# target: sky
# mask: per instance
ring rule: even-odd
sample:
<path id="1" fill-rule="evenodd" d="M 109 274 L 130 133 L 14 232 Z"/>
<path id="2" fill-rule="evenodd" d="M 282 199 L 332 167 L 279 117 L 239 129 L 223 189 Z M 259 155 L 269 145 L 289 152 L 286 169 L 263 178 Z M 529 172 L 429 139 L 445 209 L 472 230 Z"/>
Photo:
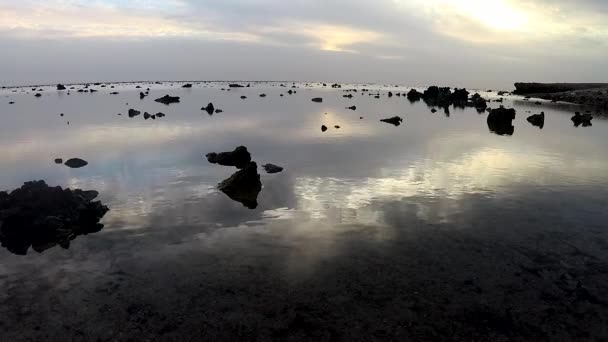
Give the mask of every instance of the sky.
<path id="1" fill-rule="evenodd" d="M 0 85 L 15 85 L 152 80 L 285 80 L 395 84 L 421 86 L 434 84 L 510 90 L 516 81 L 561 82 L 608 82 L 608 0 L 280 0 L 0 0 Z"/>

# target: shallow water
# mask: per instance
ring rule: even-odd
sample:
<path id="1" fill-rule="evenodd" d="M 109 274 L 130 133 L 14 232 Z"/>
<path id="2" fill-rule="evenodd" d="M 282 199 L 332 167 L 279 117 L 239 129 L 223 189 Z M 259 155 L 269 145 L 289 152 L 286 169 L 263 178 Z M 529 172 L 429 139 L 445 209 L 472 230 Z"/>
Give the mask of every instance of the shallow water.
<path id="1" fill-rule="evenodd" d="M 300 84 L 293 96 L 277 83 L 254 83 L 251 88 L 225 90 L 227 83 L 196 84 L 191 90 L 170 83 L 141 85 L 152 90 L 142 101 L 134 84 L 122 84 L 93 93 L 60 92 L 45 86 L 38 99 L 30 89 L 3 89 L 0 93 L 0 186 L 9 191 L 30 180 L 44 179 L 49 185 L 97 190 L 101 201 L 109 207 L 102 232 L 76 238 L 67 251 L 59 247 L 21 257 L 0 249 L 0 332 L 9 340 L 56 339 L 66 335 L 78 340 L 199 340 L 377 340 L 398 339 L 445 340 L 592 340 L 606 336 L 607 303 L 598 298 L 608 289 L 608 234 L 608 121 L 596 116 L 591 127 L 574 127 L 570 118 L 577 108 L 563 104 L 534 105 L 517 97 L 506 97 L 504 105 L 518 109 L 512 137 L 492 134 L 483 115 L 471 108 L 432 113 L 423 102 L 411 103 L 405 98 L 385 94 L 409 89 L 350 85 L 338 90 Z M 237 170 L 207 163 L 205 153 L 229 151 L 240 145 L 247 146 L 257 164 L 273 163 L 286 168 L 282 173 L 269 175 L 260 170 L 263 186 L 256 209 L 250 210 L 216 189 L 216 185 Z M 90 165 L 77 170 L 53 163 L 54 158 L 84 158 Z M 378 88 L 380 99 L 358 92 L 351 100 L 341 97 L 348 88 Z M 129 107 L 154 114 L 162 111 L 167 117 L 151 120 L 126 116 Z M 542 130 L 526 122 L 527 115 L 546 112 L 545 126 Z M 181 97 L 181 103 L 166 106 L 153 100 L 166 94 Z M 379 121 L 396 115 L 405 119 L 399 128 Z M 210 102 L 225 112 L 211 115 L 199 109 Z M 497 98 L 494 93 L 480 92 L 485 98 Z M 323 97 L 323 104 L 310 101 L 313 97 Z M 356 112 L 345 108 L 356 104 Z"/>

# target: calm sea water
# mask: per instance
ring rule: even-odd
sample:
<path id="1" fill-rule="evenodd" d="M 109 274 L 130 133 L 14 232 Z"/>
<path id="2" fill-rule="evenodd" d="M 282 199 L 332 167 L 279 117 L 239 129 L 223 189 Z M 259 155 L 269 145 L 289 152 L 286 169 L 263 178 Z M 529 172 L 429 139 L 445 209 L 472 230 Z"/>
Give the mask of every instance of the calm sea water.
<path id="1" fill-rule="evenodd" d="M 30 89 L 3 89 L 0 93 L 0 186 L 4 191 L 16 188 L 26 181 L 42 179 L 51 185 L 100 191 L 99 199 L 110 208 L 101 232 L 76 238 L 68 250 L 56 247 L 41 254 L 32 251 L 21 257 L 0 248 L 0 333 L 9 340 L 50 339 L 72 336 L 74 340 L 185 340 L 185 336 L 223 340 L 384 340 L 394 338 L 490 338 L 494 340 L 585 340 L 607 335 L 602 326 L 608 314 L 600 295 L 608 289 L 608 235 L 608 120 L 596 116 L 591 127 L 574 127 L 570 118 L 578 108 L 562 104 L 536 104 L 508 95 L 503 105 L 517 109 L 513 136 L 500 136 L 489 132 L 486 116 L 471 109 L 432 112 L 423 102 L 411 103 L 404 97 L 386 97 L 387 92 L 405 92 L 410 88 L 346 85 L 338 90 L 300 84 L 292 96 L 278 83 L 254 83 L 252 87 L 223 91 L 225 83 L 196 83 L 191 90 L 167 83 L 141 85 L 151 93 L 141 101 L 135 84 L 122 84 L 93 93 L 60 92 L 45 86 L 38 99 Z M 260 171 L 263 188 L 252 211 L 216 189 L 217 184 L 237 170 L 207 163 L 205 153 L 230 151 L 241 144 L 248 148 L 257 164 L 274 163 L 286 169 L 272 176 Z M 90 165 L 78 170 L 55 164 L 54 158 L 84 158 Z M 154 114 L 162 111 L 166 117 L 155 120 L 126 116 L 129 107 Z M 543 130 L 530 125 L 525 117 L 543 110 L 547 116 Z M 379 99 L 357 92 L 351 100 L 341 97 L 350 89 L 370 88 L 382 95 Z M 182 97 L 180 103 L 167 106 L 153 101 L 166 94 Z M 399 128 L 379 121 L 397 114 L 405 120 Z M 200 108 L 211 102 L 224 113 L 209 115 Z M 582 288 L 590 297 L 581 299 L 575 295 Z M 480 92 L 485 98 L 498 99 L 495 93 Z M 323 104 L 310 101 L 322 96 Z M 356 104 L 356 112 L 345 108 Z"/>

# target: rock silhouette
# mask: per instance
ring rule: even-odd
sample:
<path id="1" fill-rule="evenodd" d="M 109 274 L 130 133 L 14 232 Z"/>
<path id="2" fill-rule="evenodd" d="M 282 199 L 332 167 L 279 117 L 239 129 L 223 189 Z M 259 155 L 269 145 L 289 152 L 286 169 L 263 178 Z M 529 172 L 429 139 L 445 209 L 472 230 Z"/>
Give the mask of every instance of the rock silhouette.
<path id="1" fill-rule="evenodd" d="M 63 164 L 71 168 L 81 168 L 89 164 L 88 163 L 88 162 L 82 159 L 78 158 L 73 158 L 68 160 Z"/>
<path id="2" fill-rule="evenodd" d="M 200 109 L 205 111 L 210 115 L 211 115 L 215 112 L 215 108 L 213 104 L 214 103 L 210 103 L 205 107 L 204 107 Z"/>
<path id="3" fill-rule="evenodd" d="M 60 84 L 57 85 L 57 90 L 66 90 L 66 87 L 64 85 Z"/>
<path id="4" fill-rule="evenodd" d="M 322 132 L 328 131 L 326 130 L 328 129 L 327 126 L 323 125 L 321 127 Z"/>
<path id="5" fill-rule="evenodd" d="M 163 97 L 155 100 L 155 102 L 164 103 L 162 104 L 168 105 L 174 103 L 179 103 L 180 101 L 180 97 L 173 97 L 169 95 L 166 95 Z"/>
<path id="6" fill-rule="evenodd" d="M 533 125 L 538 127 L 542 129 L 544 126 L 545 115 L 544 112 L 539 113 L 541 114 L 535 114 L 528 117 L 527 120 L 529 122 Z"/>
<path id="7" fill-rule="evenodd" d="M 401 117 L 397 116 L 394 117 L 385 119 L 382 119 L 379 121 L 391 124 L 395 126 L 400 126 L 403 120 Z"/>
<path id="8" fill-rule="evenodd" d="M 515 108 L 507 109 L 501 106 L 501 107 L 496 109 L 492 109 L 489 114 L 487 119 L 487 123 L 490 130 L 492 132 L 499 135 L 514 135 L 514 127 L 511 122 L 515 119 L 516 113 Z"/>
<path id="9" fill-rule="evenodd" d="M 104 226 L 99 222 L 109 209 L 99 201 L 92 202 L 99 194 L 95 191 L 88 191 L 64 189 L 60 187 L 50 187 L 43 181 L 25 182 L 22 187 L 11 192 L 0 192 L 0 241 L 3 247 L 16 255 L 26 255 L 30 247 L 40 253 L 57 245 L 67 249 L 70 245 L 71 241 L 81 235 L 99 232 Z"/>
<path id="10" fill-rule="evenodd" d="M 183 88 L 191 88 L 194 86 L 191 84 L 186 84 L 181 87 Z"/>
<path id="11" fill-rule="evenodd" d="M 592 126 L 591 122 L 593 118 L 594 117 L 590 114 L 582 114 L 581 116 L 580 112 L 576 112 L 574 116 L 571 119 L 574 123 L 575 126 L 578 127 L 583 124 L 583 127 L 587 127 Z"/>
<path id="12" fill-rule="evenodd" d="M 262 166 L 268 174 L 273 174 L 282 172 L 284 169 L 285 168 L 269 163 Z"/>
<path id="13" fill-rule="evenodd" d="M 257 164 L 254 162 L 248 162 L 243 168 L 235 173 L 227 179 L 223 181 L 218 185 L 218 189 L 226 194 L 230 198 L 235 201 L 242 203 L 246 207 L 250 209 L 254 209 L 258 207 L 257 198 L 262 188 L 262 184 L 260 180 L 260 176 L 257 171 Z"/>
<path id="14" fill-rule="evenodd" d="M 234 151 L 230 152 L 213 153 L 209 153 L 205 156 L 209 162 L 213 164 L 218 164 L 224 166 L 233 166 L 242 169 L 246 167 L 251 161 L 251 156 L 246 147 L 242 146 L 238 146 Z"/>
<path id="15" fill-rule="evenodd" d="M 321 98 L 313 98 L 312 101 L 318 103 L 322 103 L 323 101 L 323 99 Z"/>
<path id="16" fill-rule="evenodd" d="M 140 111 L 132 109 L 129 109 L 128 111 L 128 115 L 130 118 L 140 115 L 141 113 Z"/>

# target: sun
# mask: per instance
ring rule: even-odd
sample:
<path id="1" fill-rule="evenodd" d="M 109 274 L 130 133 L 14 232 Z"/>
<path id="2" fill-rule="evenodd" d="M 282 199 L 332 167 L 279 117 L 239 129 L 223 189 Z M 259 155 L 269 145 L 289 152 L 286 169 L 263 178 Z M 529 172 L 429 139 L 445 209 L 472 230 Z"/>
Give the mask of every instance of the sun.
<path id="1" fill-rule="evenodd" d="M 447 0 L 446 2 L 461 14 L 469 17 L 492 29 L 506 31 L 515 31 L 524 28 L 528 22 L 528 18 L 525 13 L 515 7 L 505 0 L 474 0 L 454 1 Z"/>

